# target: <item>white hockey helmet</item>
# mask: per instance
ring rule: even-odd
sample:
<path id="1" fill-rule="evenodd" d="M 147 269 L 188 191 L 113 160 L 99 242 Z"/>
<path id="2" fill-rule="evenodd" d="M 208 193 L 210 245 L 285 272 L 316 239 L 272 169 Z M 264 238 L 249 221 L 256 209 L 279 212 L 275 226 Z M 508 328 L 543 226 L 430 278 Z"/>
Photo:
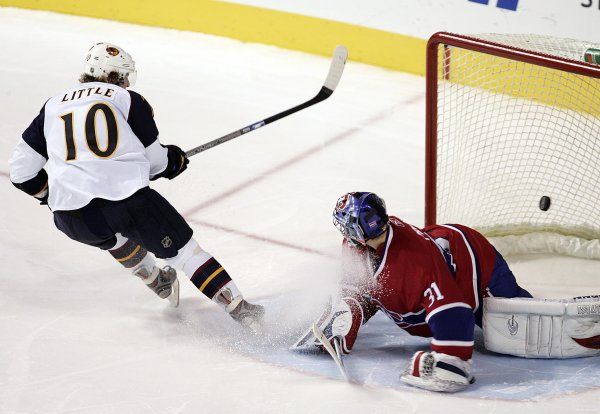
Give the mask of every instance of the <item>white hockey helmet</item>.
<path id="1" fill-rule="evenodd" d="M 84 72 L 91 76 L 98 77 L 107 76 L 112 72 L 117 72 L 119 75 L 119 81 L 120 85 L 133 86 L 136 80 L 137 74 L 135 67 L 135 63 L 130 55 L 117 45 L 102 42 L 104 43 L 98 43 L 90 48 L 86 56 L 84 64 Z"/>

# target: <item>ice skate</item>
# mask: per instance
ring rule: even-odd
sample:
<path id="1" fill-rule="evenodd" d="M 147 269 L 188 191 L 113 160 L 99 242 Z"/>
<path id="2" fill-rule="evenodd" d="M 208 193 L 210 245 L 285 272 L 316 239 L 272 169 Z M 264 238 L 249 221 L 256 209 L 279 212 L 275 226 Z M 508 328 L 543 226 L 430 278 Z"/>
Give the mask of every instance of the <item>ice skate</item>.
<path id="1" fill-rule="evenodd" d="M 245 326 L 248 326 L 252 328 L 256 328 L 260 322 L 261 322 L 265 312 L 263 306 L 250 303 L 243 299 L 242 299 L 238 305 L 233 310 L 229 312 L 230 316 L 235 320 Z"/>
<path id="2" fill-rule="evenodd" d="M 177 307 L 179 303 L 179 283 L 177 277 L 176 270 L 169 266 L 165 266 L 162 270 L 155 265 L 150 272 L 146 267 L 142 267 L 134 272 L 135 275 L 141 278 L 148 287 L 162 299 L 168 299 L 172 307 Z"/>

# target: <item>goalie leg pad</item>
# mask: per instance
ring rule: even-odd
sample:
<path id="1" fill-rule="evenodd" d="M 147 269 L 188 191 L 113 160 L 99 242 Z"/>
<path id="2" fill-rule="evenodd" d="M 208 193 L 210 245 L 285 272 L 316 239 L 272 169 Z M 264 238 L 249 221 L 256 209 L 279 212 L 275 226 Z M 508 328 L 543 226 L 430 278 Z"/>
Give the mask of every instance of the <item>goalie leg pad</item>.
<path id="1" fill-rule="evenodd" d="M 355 299 L 351 297 L 345 297 L 333 304 L 331 298 L 324 311 L 315 324 L 323 333 L 325 338 L 333 345 L 333 338 L 340 338 L 341 350 L 343 354 L 349 354 L 357 337 L 358 331 L 364 320 L 364 312 L 359 302 Z M 315 337 L 311 327 L 290 349 L 305 351 L 309 351 L 317 349 L 322 349 L 321 342 Z"/>
<path id="2" fill-rule="evenodd" d="M 555 300 L 517 298 L 485 298 L 484 305 L 483 325 L 485 348 L 499 353 L 532 358 L 570 358 L 600 355 L 600 296 L 589 296 L 571 299 Z"/>

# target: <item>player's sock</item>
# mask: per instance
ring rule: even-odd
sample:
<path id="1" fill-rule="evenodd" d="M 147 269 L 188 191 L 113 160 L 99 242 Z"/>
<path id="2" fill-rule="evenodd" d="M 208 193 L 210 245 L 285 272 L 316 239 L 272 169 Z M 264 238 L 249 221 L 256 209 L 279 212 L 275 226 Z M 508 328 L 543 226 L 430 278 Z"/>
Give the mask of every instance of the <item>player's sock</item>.
<path id="1" fill-rule="evenodd" d="M 137 267 L 143 266 L 150 267 L 154 265 L 154 259 L 149 255 L 147 250 L 142 246 L 118 233 L 116 234 L 117 242 L 108 252 L 122 265 L 126 268 L 131 269 L 133 273 Z"/>
<path id="2" fill-rule="evenodd" d="M 207 252 L 201 249 L 195 240 L 191 239 L 179 252 L 176 257 L 168 260 L 171 265 L 182 269 L 197 289 L 220 306 L 236 320 L 245 324 L 250 320 L 258 321 L 264 313 L 263 307 L 259 305 L 253 305 L 246 301 L 231 277 L 219 261 Z"/>
<path id="3" fill-rule="evenodd" d="M 217 260 L 206 252 L 202 252 L 191 257 L 187 262 L 184 268 L 184 272 L 189 276 L 191 281 L 197 289 L 209 298 L 219 303 L 216 299 L 218 292 L 228 284 L 231 288 L 231 300 L 235 300 L 236 296 L 241 296 L 241 294 L 233 282 L 229 274 Z"/>
<path id="4" fill-rule="evenodd" d="M 233 319 L 245 325 L 251 326 L 262 318 L 265 309 L 261 306 L 252 304 L 246 301 L 235 283 L 220 263 L 212 256 L 198 267 L 191 277 L 191 281 L 199 290 L 229 313 Z"/>

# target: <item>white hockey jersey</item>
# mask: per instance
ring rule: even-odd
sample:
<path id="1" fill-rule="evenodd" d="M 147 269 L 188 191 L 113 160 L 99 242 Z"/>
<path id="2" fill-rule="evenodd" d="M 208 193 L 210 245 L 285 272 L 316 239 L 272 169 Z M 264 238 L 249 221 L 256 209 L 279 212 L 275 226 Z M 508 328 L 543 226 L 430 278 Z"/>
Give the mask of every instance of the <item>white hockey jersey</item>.
<path id="1" fill-rule="evenodd" d="M 93 82 L 78 85 L 50 98 L 45 104 L 39 114 L 25 131 L 10 160 L 10 180 L 18 186 L 27 187 L 27 181 L 35 181 L 42 169 L 46 165 L 49 193 L 48 204 L 52 210 L 73 210 L 86 206 L 94 197 L 109 200 L 120 200 L 128 197 L 140 189 L 149 185 L 149 179 L 167 168 L 167 149 L 160 145 L 151 107 L 141 95 L 112 84 Z"/>

